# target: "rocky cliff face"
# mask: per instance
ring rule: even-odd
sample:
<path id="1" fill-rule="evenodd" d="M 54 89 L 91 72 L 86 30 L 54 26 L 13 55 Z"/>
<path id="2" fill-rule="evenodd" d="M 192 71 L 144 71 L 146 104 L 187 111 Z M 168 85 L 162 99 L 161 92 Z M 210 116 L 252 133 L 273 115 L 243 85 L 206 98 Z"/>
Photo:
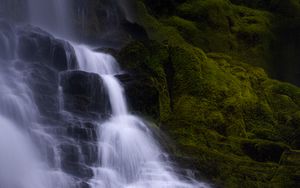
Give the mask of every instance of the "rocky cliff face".
<path id="1" fill-rule="evenodd" d="M 118 56 L 119 61 L 132 77 L 140 81 L 141 88 L 136 92 L 130 95 L 134 100 L 144 104 L 149 109 L 156 109 L 158 103 L 159 115 L 152 112 L 156 110 L 141 111 L 146 115 L 155 118 L 164 132 L 173 140 L 176 147 L 174 155 L 182 164 L 189 166 L 199 171 L 198 177 L 205 177 L 221 187 L 296 187 L 300 185 L 300 150 L 300 115 L 300 89 L 294 85 L 272 79 L 276 78 L 298 84 L 297 76 L 298 56 L 298 37 L 297 22 L 299 15 L 299 0 L 282 1 L 188 0 L 164 0 L 156 1 L 136 1 L 135 6 L 137 16 L 135 22 L 144 29 L 146 35 L 142 40 L 132 42 L 122 49 Z"/>
<path id="2" fill-rule="evenodd" d="M 22 81 L 28 85 L 32 94 L 33 99 L 40 114 L 37 114 L 39 121 L 49 136 L 40 136 L 30 125 L 30 116 L 20 120 L 20 125 L 25 125 L 18 128 L 25 129 L 41 150 L 41 155 L 45 156 L 45 162 L 48 162 L 50 168 L 55 168 L 58 157 L 60 161 L 62 171 L 75 179 L 71 186 L 82 187 L 89 187 L 87 183 L 93 176 L 93 171 L 90 166 L 96 163 L 98 159 L 97 152 L 98 148 L 97 143 L 97 122 L 108 114 L 105 110 L 109 106 L 106 93 L 103 87 L 103 83 L 99 75 L 75 70 L 77 67 L 77 61 L 73 47 L 67 42 L 56 38 L 44 31 L 38 28 L 30 26 L 16 26 L 0 20 L 0 47 L 2 47 L 0 55 L 2 70 L 12 71 L 22 71 Z M 53 137 L 58 141 L 56 145 L 49 140 Z"/>

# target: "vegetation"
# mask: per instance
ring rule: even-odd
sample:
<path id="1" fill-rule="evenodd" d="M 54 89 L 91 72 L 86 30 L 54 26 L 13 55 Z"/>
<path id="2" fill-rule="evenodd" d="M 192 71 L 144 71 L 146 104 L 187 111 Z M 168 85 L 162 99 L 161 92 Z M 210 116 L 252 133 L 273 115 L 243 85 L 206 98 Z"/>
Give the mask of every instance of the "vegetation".
<path id="1" fill-rule="evenodd" d="M 121 50 L 118 56 L 121 65 L 129 71 L 139 75 L 144 84 L 151 85 L 159 94 L 159 108 L 160 114 L 158 120 L 162 130 L 170 136 L 177 146 L 174 154 L 183 165 L 190 164 L 192 168 L 199 171 L 199 177 L 206 178 L 218 186 L 227 187 L 298 187 L 300 183 L 300 89 L 291 84 L 271 79 L 268 75 L 272 75 L 273 61 L 272 44 L 278 39 L 273 25 L 280 25 L 280 19 L 297 19 L 300 2 L 296 0 L 279 0 L 275 1 L 261 0 L 252 1 L 242 0 L 154 0 L 136 1 L 137 16 L 135 22 L 145 29 L 149 38 L 139 41 L 133 41 Z"/>

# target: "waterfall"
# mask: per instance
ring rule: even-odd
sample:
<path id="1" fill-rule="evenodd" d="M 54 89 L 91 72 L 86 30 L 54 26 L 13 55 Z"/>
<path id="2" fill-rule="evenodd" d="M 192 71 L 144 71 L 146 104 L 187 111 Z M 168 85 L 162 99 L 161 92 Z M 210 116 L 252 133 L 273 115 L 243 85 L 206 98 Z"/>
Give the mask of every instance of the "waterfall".
<path id="1" fill-rule="evenodd" d="M 31 188 L 35 187 L 44 188 L 51 188 L 55 187 L 68 188 L 72 186 L 74 180 L 58 168 L 52 168 L 59 166 L 60 161 L 57 155 L 53 159 L 53 167 L 51 167 L 49 162 L 45 160 L 49 151 L 55 153 L 57 149 L 55 147 L 56 143 L 55 139 L 45 132 L 40 123 L 40 113 L 34 99 L 33 93 L 26 81 L 26 75 L 18 68 L 20 60 L 16 57 L 15 53 L 11 53 L 18 45 L 14 30 L 1 21 L 1 29 L 6 29 L 6 32 L 1 32 L 3 38 L 4 44 L 0 56 L 0 141 L 0 188 Z M 39 141 L 48 152 L 38 151 L 35 141 Z"/>
<path id="2" fill-rule="evenodd" d="M 151 131 L 143 120 L 138 117 L 133 115 L 128 112 L 123 88 L 115 76 L 121 73 L 120 68 L 117 66 L 116 61 L 111 55 L 94 52 L 86 46 L 78 46 L 74 45 L 75 51 L 78 58 L 79 69 L 99 74 L 103 80 L 108 93 L 112 111 L 112 117 L 100 126 L 98 131 L 99 139 L 98 137 L 99 157 L 98 163 L 94 168 L 95 175 L 90 183 L 93 188 L 105 187 L 106 188 L 127 188 L 131 187 L 142 188 L 157 188 L 161 187 L 168 188 L 187 188 L 206 187 L 206 185 L 195 182 L 188 182 L 179 179 L 175 173 L 170 161 L 167 160 L 167 154 L 162 151 L 157 143 L 154 139 Z M 161 158 L 166 158 L 165 161 Z"/>
<path id="3" fill-rule="evenodd" d="M 0 149 L 1 153 L 0 158 L 0 188 L 13 188 L 17 187 L 24 188 L 32 188 L 36 187 L 43 188 L 50 188 L 59 187 L 66 188 L 72 186 L 72 178 L 68 179 L 64 173 L 57 171 L 51 171 L 42 161 L 38 156 L 33 145 L 27 135 L 18 130 L 17 125 L 12 122 L 8 119 L 0 115 L 1 128 L 0 129 Z"/>
<path id="4" fill-rule="evenodd" d="M 190 177 L 183 177 L 178 173 L 174 164 L 169 158 L 167 153 L 163 150 L 147 122 L 129 111 L 123 86 L 116 76 L 124 74 L 115 58 L 108 54 L 93 51 L 91 47 L 69 41 L 73 32 L 70 9 L 70 0 L 26 0 L 30 23 L 34 26 L 25 26 L 21 24 L 16 26 L 0 19 L 0 138 L 0 188 L 167 188 L 205 188 L 209 186 Z M 0 5 L 7 0 L 1 0 Z M 122 3 L 123 9 L 126 4 Z"/>

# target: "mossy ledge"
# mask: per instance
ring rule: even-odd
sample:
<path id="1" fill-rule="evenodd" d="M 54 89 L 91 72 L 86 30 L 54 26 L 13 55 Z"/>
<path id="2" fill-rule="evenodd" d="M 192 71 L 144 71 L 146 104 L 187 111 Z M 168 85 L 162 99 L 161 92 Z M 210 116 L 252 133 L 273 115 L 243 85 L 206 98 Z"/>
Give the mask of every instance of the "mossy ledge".
<path id="1" fill-rule="evenodd" d="M 273 14 L 268 7 L 249 4 L 250 1 L 206 0 L 196 0 L 180 1 L 174 0 L 146 1 L 134 1 L 137 12 L 136 23 L 143 27 L 149 38 L 142 41 L 133 41 L 123 48 L 118 55 L 119 61 L 125 70 L 139 78 L 147 87 L 144 92 L 146 96 L 148 87 L 158 92 L 159 115 L 148 113 L 143 114 L 152 117 L 159 123 L 161 129 L 173 140 L 176 147 L 174 155 L 180 164 L 199 172 L 198 177 L 205 178 L 212 182 L 216 187 L 279 187 L 300 187 L 300 89 L 294 85 L 272 79 L 268 76 L 269 70 L 270 50 L 269 45 L 275 37 L 272 33 L 272 20 L 283 12 L 277 9 Z M 154 11 L 151 6 L 159 7 L 158 11 Z"/>

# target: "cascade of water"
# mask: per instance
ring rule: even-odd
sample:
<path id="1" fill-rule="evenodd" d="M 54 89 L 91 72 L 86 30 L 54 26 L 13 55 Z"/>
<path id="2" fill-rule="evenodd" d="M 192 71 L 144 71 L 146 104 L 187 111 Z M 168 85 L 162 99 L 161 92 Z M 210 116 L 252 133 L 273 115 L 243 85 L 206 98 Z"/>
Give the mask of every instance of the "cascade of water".
<path id="1" fill-rule="evenodd" d="M 78 46 L 74 46 L 78 58 L 79 68 L 82 70 L 99 74 L 102 78 L 107 89 L 113 113 L 111 119 L 101 125 L 99 129 L 98 148 L 99 146 L 99 160 L 94 169 L 95 176 L 90 183 L 93 188 L 105 187 L 106 188 L 127 188 L 131 187 L 144 188 L 156 188 L 160 187 L 169 188 L 184 188 L 207 187 L 206 185 L 195 182 L 193 183 L 180 180 L 174 172 L 172 165 L 167 161 L 161 159 L 167 156 L 160 148 L 158 144 L 154 139 L 151 131 L 141 119 L 133 115 L 129 114 L 122 86 L 114 75 L 119 74 L 120 70 L 116 63 L 115 59 L 111 56 L 107 54 L 99 53 L 94 52 L 86 46 Z"/>
<path id="2" fill-rule="evenodd" d="M 15 124 L 6 118 L 0 115 L 0 120 L 1 124 L 0 129 L 0 149 L 1 153 L 0 158 L 0 188 L 10 188 L 14 187 L 27 188 L 37 187 L 44 188 L 52 188 L 53 184 L 51 185 L 52 182 L 47 182 L 50 178 L 49 174 L 47 174 L 47 168 L 40 160 L 29 138 L 20 131 Z"/>
<path id="3" fill-rule="evenodd" d="M 24 188 L 31 188 L 35 187 L 44 188 L 50 188 L 57 187 L 68 188 L 73 184 L 74 180 L 59 170 L 53 169 L 48 166 L 48 163 L 43 160 L 45 153 L 40 153 L 33 142 L 33 137 L 40 139 L 40 142 L 44 143 L 44 147 L 51 147 L 56 144 L 53 138 L 49 135 L 45 133 L 39 124 L 39 112 L 33 98 L 32 93 L 24 79 L 22 73 L 15 69 L 14 62 L 16 60 L 3 60 L 0 58 L 1 69 L 0 70 L 0 154 L 0 188 L 11 188 L 15 187 Z M 55 158 L 53 163 L 60 164 L 59 158 Z"/>
<path id="4" fill-rule="evenodd" d="M 0 61 L 3 65 L 0 70 L 0 151 L 6 155 L 0 155 L 0 188 L 31 188 L 35 187 L 42 188 L 77 188 L 75 181 L 84 182 L 88 177 L 82 178 L 79 174 L 66 175 L 63 171 L 61 155 L 57 148 L 58 145 L 67 146 L 71 154 L 64 160 L 74 160 L 70 164 L 72 173 L 83 170 L 78 166 L 72 167 L 75 163 L 83 163 L 83 155 L 78 142 L 73 142 L 72 138 L 63 138 L 59 140 L 41 127 L 41 114 L 30 88 L 30 83 L 25 81 L 26 73 L 19 71 L 14 63 L 18 58 L 11 53 L 13 46 L 8 37 L 0 32 L 0 45 L 5 46 L 0 49 Z M 83 71 L 97 74 L 101 77 L 107 92 L 112 111 L 111 118 L 99 126 L 97 132 L 98 160 L 93 165 L 93 176 L 87 183 L 93 188 L 194 188 L 207 187 L 206 185 L 193 181 L 180 178 L 169 160 L 167 155 L 159 146 L 147 124 L 140 118 L 129 113 L 128 111 L 123 87 L 115 76 L 122 73 L 115 59 L 110 55 L 93 51 L 88 46 L 73 44 L 78 62 L 78 68 Z M 29 15 L 31 23 L 64 38 L 72 32 L 68 9 L 71 7 L 69 0 L 28 0 Z M 64 90 L 61 86 L 56 86 L 58 89 L 57 94 L 59 98 L 58 105 L 61 112 L 65 105 L 63 100 Z M 50 163 L 46 158 L 47 152 L 41 151 L 43 147 L 51 149 L 53 156 Z M 49 38 L 41 38 L 47 48 Z M 11 143 L 14 147 L 8 147 L 7 143 Z M 78 132 L 83 127 L 76 127 Z M 30 59 L 35 64 L 36 59 Z M 58 58 L 64 57 L 59 53 Z M 72 133 L 72 129 L 66 129 Z M 39 143 L 42 147 L 36 147 Z M 56 50 L 60 48 L 57 44 Z M 36 37 L 35 34 L 29 37 Z M 33 143 L 38 140 L 38 144 Z"/>
<path id="5" fill-rule="evenodd" d="M 23 48 L 19 45 L 21 32 L 12 26 L 6 21 L 0 19 L 0 113 L 0 188 L 32 188 L 36 187 L 41 188 L 52 188 L 56 187 L 63 188 L 71 188 L 75 187 L 75 179 L 62 171 L 61 166 L 61 160 L 58 141 L 51 135 L 47 133 L 44 129 L 46 125 L 41 125 L 41 115 L 39 107 L 38 107 L 32 86 L 32 69 L 28 66 L 32 66 L 34 62 L 24 63 L 18 51 Z M 38 50 L 30 57 L 26 59 L 29 61 L 34 61 L 34 55 L 40 55 Z M 5 7 L 8 1 L 2 0 L 0 3 L 1 8 Z M 35 40 L 34 35 L 31 39 Z M 35 72 L 39 74 L 39 70 Z"/>

